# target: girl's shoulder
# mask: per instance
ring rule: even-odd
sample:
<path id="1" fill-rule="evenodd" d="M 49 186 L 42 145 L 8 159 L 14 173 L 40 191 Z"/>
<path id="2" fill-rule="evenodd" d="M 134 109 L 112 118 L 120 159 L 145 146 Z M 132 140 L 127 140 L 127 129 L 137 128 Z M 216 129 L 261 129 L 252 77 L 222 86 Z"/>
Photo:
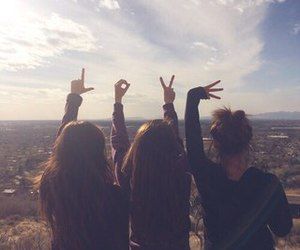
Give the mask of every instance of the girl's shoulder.
<path id="1" fill-rule="evenodd" d="M 273 182 L 275 181 L 279 182 L 279 180 L 277 176 L 271 173 L 263 171 L 262 170 L 255 167 L 249 167 L 247 171 L 247 175 L 249 175 L 251 177 L 263 179 L 266 181 Z"/>
<path id="2" fill-rule="evenodd" d="M 243 178 L 245 182 L 248 182 L 252 184 L 252 185 L 261 186 L 262 188 L 271 187 L 275 188 L 276 187 L 280 187 L 281 185 L 281 183 L 278 177 L 275 175 L 271 173 L 267 172 L 265 172 L 259 169 L 254 167 L 250 167 L 246 172 L 242 178 Z"/>

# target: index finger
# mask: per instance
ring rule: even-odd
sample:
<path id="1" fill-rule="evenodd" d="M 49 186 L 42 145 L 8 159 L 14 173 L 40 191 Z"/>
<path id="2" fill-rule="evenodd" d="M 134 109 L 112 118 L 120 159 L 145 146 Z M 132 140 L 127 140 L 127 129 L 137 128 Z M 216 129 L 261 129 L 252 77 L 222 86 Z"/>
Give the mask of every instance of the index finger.
<path id="1" fill-rule="evenodd" d="M 210 88 L 216 85 L 221 82 L 221 80 L 217 80 L 219 81 L 216 81 L 204 87 L 206 88 Z"/>
<path id="2" fill-rule="evenodd" d="M 115 82 L 115 86 L 122 86 L 123 84 L 127 84 L 127 81 L 123 79 L 120 79 L 116 84 Z"/>
<path id="3" fill-rule="evenodd" d="M 85 68 L 82 68 L 81 76 L 81 80 L 84 84 L 85 76 Z"/>
<path id="4" fill-rule="evenodd" d="M 173 82 L 175 78 L 175 75 L 172 75 L 170 82 L 169 87 L 172 87 Z"/>
<path id="5" fill-rule="evenodd" d="M 165 90 L 166 86 L 164 82 L 162 77 L 160 77 L 160 81 L 163 88 L 164 88 Z"/>

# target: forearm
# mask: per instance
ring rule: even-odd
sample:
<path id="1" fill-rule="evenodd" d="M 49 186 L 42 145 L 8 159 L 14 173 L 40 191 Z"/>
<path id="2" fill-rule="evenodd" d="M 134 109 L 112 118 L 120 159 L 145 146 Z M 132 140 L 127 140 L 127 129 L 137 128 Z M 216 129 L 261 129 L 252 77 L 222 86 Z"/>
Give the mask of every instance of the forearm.
<path id="1" fill-rule="evenodd" d="M 167 103 L 163 105 L 164 119 L 167 120 L 177 136 L 179 137 L 178 118 L 177 114 L 175 110 L 174 105 L 173 103 Z"/>
<path id="2" fill-rule="evenodd" d="M 80 106 L 82 102 L 82 98 L 80 95 L 71 93 L 69 95 L 68 93 L 67 100 L 65 106 L 65 113 L 62 120 L 61 124 L 58 131 L 57 135 L 58 137 L 66 124 L 72 121 L 76 121 L 77 120 L 78 112 Z"/>
<path id="3" fill-rule="evenodd" d="M 206 98 L 205 91 L 201 88 L 197 88 L 189 91 L 187 99 L 185 117 L 185 124 L 186 142 L 189 159 L 194 163 L 202 158 L 206 158 L 204 151 L 202 133 L 200 122 L 200 119 L 198 107 L 200 99 Z"/>
<path id="4" fill-rule="evenodd" d="M 112 117 L 111 139 L 111 148 L 112 156 L 115 168 L 116 176 L 119 183 L 119 184 L 123 184 L 122 177 L 123 179 L 121 168 L 122 168 L 123 160 L 125 156 L 130 145 L 127 130 L 125 123 L 125 119 L 123 109 L 123 105 L 120 103 L 115 103 L 114 106 L 114 111 Z"/>

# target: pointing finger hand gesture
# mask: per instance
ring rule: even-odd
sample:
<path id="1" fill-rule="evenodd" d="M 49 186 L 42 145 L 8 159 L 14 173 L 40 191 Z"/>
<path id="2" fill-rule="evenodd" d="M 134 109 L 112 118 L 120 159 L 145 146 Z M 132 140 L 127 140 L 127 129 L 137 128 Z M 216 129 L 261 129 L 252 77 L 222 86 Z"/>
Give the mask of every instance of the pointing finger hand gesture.
<path id="1" fill-rule="evenodd" d="M 86 88 L 84 84 L 85 84 L 85 70 L 86 69 L 82 68 L 81 77 L 80 79 L 74 80 L 71 83 L 71 93 L 77 94 L 79 95 L 85 93 L 94 89 L 95 88 L 91 88 L 93 87 Z"/>

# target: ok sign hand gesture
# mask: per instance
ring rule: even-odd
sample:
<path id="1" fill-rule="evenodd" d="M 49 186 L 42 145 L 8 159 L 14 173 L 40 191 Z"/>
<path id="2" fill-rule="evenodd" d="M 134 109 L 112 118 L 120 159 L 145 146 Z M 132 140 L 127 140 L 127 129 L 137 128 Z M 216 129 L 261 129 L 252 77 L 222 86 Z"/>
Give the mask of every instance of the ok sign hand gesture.
<path id="1" fill-rule="evenodd" d="M 130 86 L 130 82 L 129 84 L 126 80 L 122 79 L 118 81 L 115 85 L 115 102 L 118 103 L 122 103 L 122 99 L 125 94 Z"/>

